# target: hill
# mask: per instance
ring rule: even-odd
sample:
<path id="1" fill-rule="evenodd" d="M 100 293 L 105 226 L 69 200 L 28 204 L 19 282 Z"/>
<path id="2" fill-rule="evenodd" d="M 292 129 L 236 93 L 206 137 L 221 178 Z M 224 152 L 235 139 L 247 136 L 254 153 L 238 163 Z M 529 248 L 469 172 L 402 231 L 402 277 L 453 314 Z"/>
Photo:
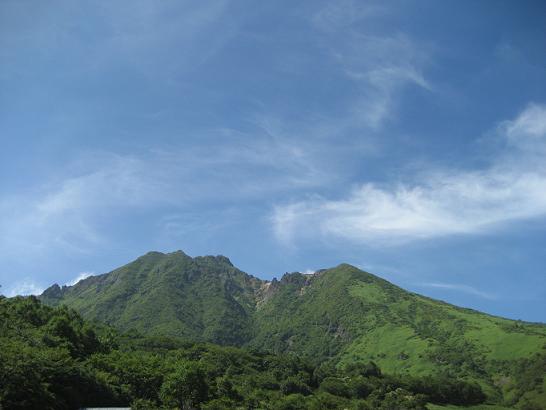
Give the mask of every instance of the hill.
<path id="1" fill-rule="evenodd" d="M 387 373 L 416 376 L 434 375 L 478 382 L 487 394 L 491 402 L 522 406 L 546 402 L 544 375 L 546 371 L 546 325 L 513 321 L 454 306 L 406 291 L 376 276 L 346 264 L 307 275 L 295 272 L 284 275 L 280 280 L 264 281 L 237 270 L 227 258 L 221 256 L 192 258 L 179 251 L 171 254 L 150 253 L 110 273 L 88 278 L 71 287 L 52 286 L 40 296 L 44 302 L 53 305 L 64 304 L 78 310 L 84 317 L 105 322 L 123 330 L 136 329 L 149 335 L 166 335 L 227 345 L 246 346 L 275 353 L 293 352 L 318 364 L 330 364 L 341 368 L 349 364 L 375 362 Z"/>
<path id="2" fill-rule="evenodd" d="M 52 286 L 41 295 L 41 299 L 49 305 L 65 304 L 79 311 L 84 317 L 113 325 L 122 330 L 133 329 L 147 333 L 174 336 L 229 345 L 241 345 L 250 339 L 251 320 L 256 304 L 255 296 L 263 282 L 236 269 L 226 257 L 189 257 L 181 251 L 168 254 L 151 252 L 126 265 L 107 274 L 89 277 L 70 287 Z"/>

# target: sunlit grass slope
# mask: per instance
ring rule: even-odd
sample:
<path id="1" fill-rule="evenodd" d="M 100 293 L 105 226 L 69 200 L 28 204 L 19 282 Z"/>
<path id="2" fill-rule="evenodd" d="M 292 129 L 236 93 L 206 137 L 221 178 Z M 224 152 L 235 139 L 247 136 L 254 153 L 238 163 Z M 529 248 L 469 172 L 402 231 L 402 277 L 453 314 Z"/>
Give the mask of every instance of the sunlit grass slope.
<path id="1" fill-rule="evenodd" d="M 442 374 L 478 382 L 493 400 L 511 405 L 520 402 L 543 402 L 544 396 L 543 377 L 546 370 L 545 352 L 546 340 L 546 329 L 544 325 L 518 322 L 492 316 L 468 309 L 461 308 L 405 291 L 377 277 L 349 265 L 343 265 L 308 276 L 296 273 L 287 275 L 279 282 L 271 285 L 279 288 L 271 298 L 258 308 L 256 318 L 258 333 L 251 343 L 278 351 L 293 351 L 321 361 L 331 358 L 341 367 L 349 363 L 373 360 L 386 372 L 413 375 Z"/>

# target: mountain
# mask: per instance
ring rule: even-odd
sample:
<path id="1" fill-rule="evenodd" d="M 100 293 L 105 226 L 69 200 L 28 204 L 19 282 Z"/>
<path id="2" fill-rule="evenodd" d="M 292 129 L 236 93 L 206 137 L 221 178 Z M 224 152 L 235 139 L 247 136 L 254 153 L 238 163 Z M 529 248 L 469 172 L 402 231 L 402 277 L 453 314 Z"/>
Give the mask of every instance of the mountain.
<path id="1" fill-rule="evenodd" d="M 443 375 L 479 382 L 492 401 L 510 404 L 546 403 L 544 376 L 546 372 L 546 325 L 509 320 L 458 307 L 406 291 L 378 277 L 346 264 L 307 275 L 298 272 L 285 274 L 280 280 L 264 281 L 238 270 L 223 256 L 190 257 L 179 251 L 168 254 L 151 252 L 126 265 L 107 274 L 90 277 L 68 287 L 52 286 L 41 295 L 41 301 L 51 305 L 67 305 L 79 311 L 85 318 L 105 322 L 122 330 L 135 329 L 149 335 L 166 335 L 275 352 L 293 352 L 319 363 L 329 363 L 339 366 L 373 360 L 386 372 L 415 375 Z"/>
<path id="2" fill-rule="evenodd" d="M 137 330 L 144 333 L 174 336 L 223 344 L 242 345 L 251 338 L 252 318 L 256 304 L 256 296 L 263 282 L 236 269 L 225 256 L 190 258 L 181 251 L 168 254 L 151 252 L 126 265 L 107 274 L 89 277 L 70 287 L 54 285 L 41 294 L 41 300 L 50 305 L 65 304 L 75 309 L 88 319 L 101 321 L 113 325 L 122 330 Z"/>

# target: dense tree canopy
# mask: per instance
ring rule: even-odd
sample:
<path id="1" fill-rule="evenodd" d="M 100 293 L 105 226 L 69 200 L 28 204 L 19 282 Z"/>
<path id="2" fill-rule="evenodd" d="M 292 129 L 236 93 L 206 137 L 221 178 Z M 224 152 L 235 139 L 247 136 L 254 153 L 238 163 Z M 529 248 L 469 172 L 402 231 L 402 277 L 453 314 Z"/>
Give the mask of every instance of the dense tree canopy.
<path id="1" fill-rule="evenodd" d="M 0 406 L 7 409 L 73 409 L 85 406 L 133 405 L 136 409 L 168 408 L 189 409 L 267 408 L 274 409 L 399 408 L 422 409 L 427 401 L 464 404 L 482 402 L 485 398 L 478 385 L 459 380 L 423 378 L 419 379 L 383 375 L 375 363 L 356 363 L 341 369 L 333 363 L 325 363 L 318 367 L 293 354 L 272 354 L 210 344 L 192 343 L 165 337 L 144 337 L 135 333 L 119 334 L 107 327 L 86 322 L 75 312 L 65 307 L 53 308 L 43 305 L 34 297 L 0 298 Z"/>

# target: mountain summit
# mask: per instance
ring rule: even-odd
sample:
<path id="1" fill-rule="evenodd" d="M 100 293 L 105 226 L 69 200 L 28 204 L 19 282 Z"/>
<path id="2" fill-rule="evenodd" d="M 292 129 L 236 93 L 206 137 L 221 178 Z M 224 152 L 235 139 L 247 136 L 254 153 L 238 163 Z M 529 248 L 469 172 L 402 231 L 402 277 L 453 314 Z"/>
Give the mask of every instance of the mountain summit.
<path id="1" fill-rule="evenodd" d="M 297 272 L 287 273 L 279 280 L 265 281 L 240 271 L 224 256 L 191 257 L 180 251 L 166 254 L 151 252 L 112 272 L 87 278 L 72 286 L 50 286 L 40 297 L 43 302 L 52 305 L 64 304 L 77 310 L 86 318 L 107 323 L 125 331 L 133 329 L 149 335 L 164 335 L 278 352 L 292 352 L 306 356 L 317 362 L 332 361 L 338 365 L 374 360 L 384 371 L 416 375 L 443 374 L 479 381 L 489 394 L 505 396 L 515 387 L 524 382 L 531 398 L 541 393 L 546 399 L 540 380 L 532 375 L 545 373 L 546 326 L 509 320 L 458 307 L 406 291 L 374 275 L 347 264 L 308 275 Z"/>
<path id="2" fill-rule="evenodd" d="M 221 256 L 190 257 L 181 251 L 169 253 L 151 252 L 120 268 L 106 274 L 89 277 L 72 286 L 59 287 L 55 285 L 45 290 L 41 297 L 44 302 L 53 305 L 63 303 L 81 312 L 86 318 L 101 321 L 125 330 L 135 329 L 145 333 L 175 336 L 224 344 L 240 345 L 251 339 L 251 320 L 256 304 L 256 296 L 263 282 L 235 268 L 227 257 Z"/>

